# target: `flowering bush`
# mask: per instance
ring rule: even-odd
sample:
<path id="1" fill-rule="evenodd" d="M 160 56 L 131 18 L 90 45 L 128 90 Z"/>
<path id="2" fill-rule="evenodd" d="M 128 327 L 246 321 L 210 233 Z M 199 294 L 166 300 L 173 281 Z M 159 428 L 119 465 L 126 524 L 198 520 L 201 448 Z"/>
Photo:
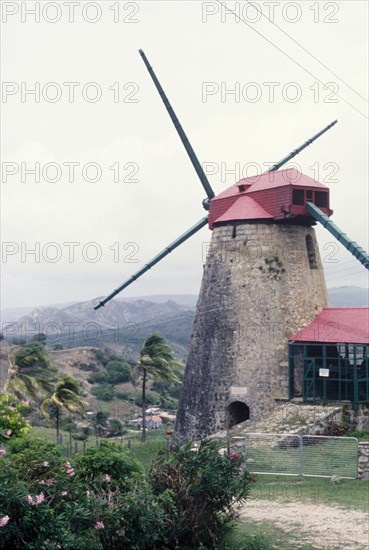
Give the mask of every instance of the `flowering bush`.
<path id="1" fill-rule="evenodd" d="M 144 470 L 141 464 L 127 448 L 108 441 L 101 441 L 100 447 L 91 447 L 84 453 L 76 456 L 76 467 L 78 470 L 79 479 L 83 480 L 88 488 L 95 489 L 100 487 L 102 480 L 110 482 L 112 486 L 117 487 L 122 491 L 127 491 L 134 483 L 143 483 L 143 478 Z"/>
<path id="2" fill-rule="evenodd" d="M 207 548 L 219 548 L 219 541 L 223 540 L 238 516 L 236 505 L 244 502 L 249 492 L 252 479 L 250 475 L 243 467 L 243 456 L 233 452 L 229 457 L 219 453 L 220 444 L 213 440 L 204 440 L 195 451 L 192 443 L 173 449 L 170 454 L 161 456 L 153 463 L 150 473 L 150 479 L 154 494 L 159 495 L 169 491 L 172 497 L 172 510 L 167 510 L 170 517 L 170 525 L 168 529 L 168 543 L 171 548 L 191 549 L 200 547 Z"/>
<path id="3" fill-rule="evenodd" d="M 59 547 L 65 549 L 85 548 L 90 549 L 120 548 L 124 549 L 155 548 L 156 541 L 163 537 L 164 522 L 159 517 L 164 515 L 145 480 L 142 467 L 130 451 L 115 444 L 102 442 L 100 446 L 91 449 L 71 462 L 65 460 L 60 450 L 56 445 L 29 436 L 21 440 L 9 441 L 6 452 L 1 458 L 0 477 L 0 548 L 24 548 L 31 549 Z"/>
<path id="4" fill-rule="evenodd" d="M 31 428 L 28 422 L 23 418 L 22 413 L 27 409 L 27 405 L 25 403 L 21 403 L 10 395 L 0 392 L 0 443 L 8 441 L 12 437 L 23 437 Z"/>
<path id="5" fill-rule="evenodd" d="M 0 548 L 36 550 L 61 548 L 67 550 L 79 548 L 89 550 L 117 549 L 128 550 L 158 550 L 164 548 L 219 548 L 223 535 L 236 516 L 236 511 L 231 504 L 241 502 L 248 493 L 250 475 L 242 469 L 242 456 L 232 457 L 220 456 L 215 442 L 204 442 L 194 453 L 189 446 L 174 449 L 169 455 L 165 453 L 154 463 L 148 479 L 141 465 L 130 451 L 118 444 L 106 442 L 66 461 L 58 446 L 28 436 L 22 439 L 10 440 L 0 462 Z"/>

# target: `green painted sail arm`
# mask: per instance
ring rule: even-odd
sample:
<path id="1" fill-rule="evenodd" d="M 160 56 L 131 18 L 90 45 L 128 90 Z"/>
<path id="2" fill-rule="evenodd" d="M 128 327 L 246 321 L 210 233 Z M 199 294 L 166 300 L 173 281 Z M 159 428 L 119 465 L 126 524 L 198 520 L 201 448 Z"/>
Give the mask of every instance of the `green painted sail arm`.
<path id="1" fill-rule="evenodd" d="M 207 215 L 206 216 L 170 244 L 142 268 L 135 273 L 130 277 L 120 286 L 104 299 L 97 304 L 93 309 L 97 310 L 104 305 L 145 273 L 166 256 L 206 225 L 208 221 Z"/>
<path id="2" fill-rule="evenodd" d="M 356 242 L 349 239 L 347 235 L 339 228 L 315 205 L 311 202 L 307 201 L 307 208 L 310 215 L 312 216 L 321 224 L 348 250 L 369 270 L 369 256 L 367 252 Z"/>
<path id="3" fill-rule="evenodd" d="M 322 135 L 335 125 L 338 122 L 335 120 L 328 125 L 319 132 L 302 144 L 301 146 L 294 150 L 285 157 L 282 160 L 275 164 L 268 170 L 265 173 L 276 171 L 306 148 Z"/>
<path id="4" fill-rule="evenodd" d="M 214 192 L 202 167 L 194 151 L 190 142 L 177 117 L 160 83 L 143 50 L 138 50 L 141 56 L 159 94 L 171 119 L 187 153 L 205 191 L 207 195 L 208 199 L 214 198 Z"/>

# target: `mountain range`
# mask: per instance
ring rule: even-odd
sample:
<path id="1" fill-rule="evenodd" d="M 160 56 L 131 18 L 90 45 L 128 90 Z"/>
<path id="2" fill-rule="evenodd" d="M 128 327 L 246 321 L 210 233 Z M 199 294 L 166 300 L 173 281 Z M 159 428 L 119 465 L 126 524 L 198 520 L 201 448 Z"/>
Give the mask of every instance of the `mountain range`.
<path id="1" fill-rule="evenodd" d="M 4 338 L 10 342 L 13 338 L 28 339 L 40 332 L 46 333 L 48 337 L 48 344 L 51 348 L 58 344 L 66 348 L 81 346 L 109 347 L 122 351 L 129 355 L 136 355 L 144 339 L 154 331 L 159 331 L 169 342 L 181 357 L 185 357 L 191 334 L 197 295 L 153 295 L 112 301 L 96 311 L 92 308 L 99 299 L 75 303 L 61 304 L 36 308 L 17 316 L 21 308 L 1 311 Z M 369 306 L 369 289 L 351 286 L 329 288 L 329 300 L 332 307 Z"/>

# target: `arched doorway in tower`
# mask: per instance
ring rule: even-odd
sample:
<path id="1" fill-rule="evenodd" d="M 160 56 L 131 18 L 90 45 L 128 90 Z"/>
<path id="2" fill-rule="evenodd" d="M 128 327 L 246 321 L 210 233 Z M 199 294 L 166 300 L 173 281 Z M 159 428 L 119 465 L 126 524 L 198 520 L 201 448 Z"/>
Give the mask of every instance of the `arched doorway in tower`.
<path id="1" fill-rule="evenodd" d="M 232 401 L 227 407 L 227 428 L 229 429 L 236 425 L 249 419 L 250 415 L 250 411 L 248 406 L 244 402 L 238 401 Z"/>

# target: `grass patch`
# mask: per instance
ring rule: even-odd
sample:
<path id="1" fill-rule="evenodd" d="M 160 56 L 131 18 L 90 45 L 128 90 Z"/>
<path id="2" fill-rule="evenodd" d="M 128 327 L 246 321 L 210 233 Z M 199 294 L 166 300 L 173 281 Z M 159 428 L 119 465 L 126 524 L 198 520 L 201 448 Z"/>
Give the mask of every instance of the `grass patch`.
<path id="1" fill-rule="evenodd" d="M 241 522 L 229 536 L 227 550 L 272 550 L 276 549 L 291 550 L 321 550 L 321 547 L 317 547 L 310 544 L 305 538 L 302 532 L 291 531 L 287 532 L 276 526 L 270 522 L 255 523 Z"/>
<path id="2" fill-rule="evenodd" d="M 250 500 L 269 500 L 271 503 L 276 502 L 293 503 L 304 502 L 316 504 L 335 505 L 367 511 L 369 506 L 369 480 L 342 480 L 339 484 L 333 485 L 328 478 L 319 478 L 295 476 L 257 475 L 257 482 L 252 488 L 250 495 Z"/>
<path id="3" fill-rule="evenodd" d="M 141 434 L 140 432 L 131 439 L 131 450 L 144 466 L 147 472 L 149 470 L 152 462 L 157 456 L 160 451 L 167 448 L 167 444 L 168 438 L 162 430 L 153 430 L 148 432 L 147 433 L 147 439 L 143 444 L 141 441 Z"/>
<path id="4" fill-rule="evenodd" d="M 148 472 L 152 461 L 158 454 L 161 450 L 167 448 L 168 437 L 162 429 L 147 431 L 145 444 L 141 442 L 141 430 L 131 430 L 122 437 L 112 438 L 107 438 L 107 440 L 130 447 L 135 456 L 144 466 Z M 32 428 L 31 435 L 42 438 L 43 440 L 51 443 L 55 443 L 56 437 L 56 433 L 55 428 L 36 426 Z M 60 432 L 62 439 L 62 446 L 67 454 L 70 438 L 70 433 L 62 430 Z M 96 445 L 96 436 L 92 433 L 87 439 L 85 443 L 86 448 Z M 84 446 L 82 441 L 77 441 L 77 450 L 81 453 L 83 450 Z M 72 454 L 75 454 L 75 441 L 72 436 Z M 102 440 L 106 438 L 99 438 L 99 442 Z"/>
<path id="5" fill-rule="evenodd" d="M 347 433 L 347 436 L 354 437 L 355 437 L 360 441 L 369 441 L 369 429 L 362 429 L 364 430 L 359 430 Z"/>

